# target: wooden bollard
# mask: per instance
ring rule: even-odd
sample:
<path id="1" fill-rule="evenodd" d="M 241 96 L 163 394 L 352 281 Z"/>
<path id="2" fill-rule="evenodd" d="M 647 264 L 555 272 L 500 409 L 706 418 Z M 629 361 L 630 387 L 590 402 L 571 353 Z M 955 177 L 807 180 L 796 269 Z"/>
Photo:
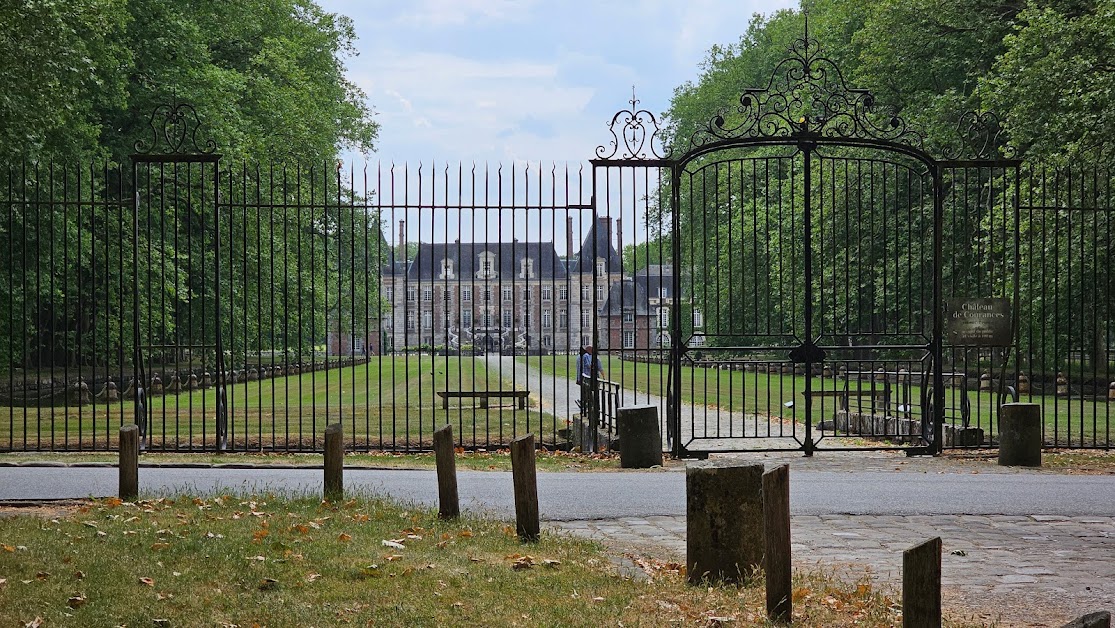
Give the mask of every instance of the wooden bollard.
<path id="1" fill-rule="evenodd" d="M 339 422 L 327 426 L 325 432 L 324 473 L 324 492 L 325 498 L 331 501 L 339 501 L 343 499 L 343 457 L 344 453 L 343 432 L 343 426 Z"/>
<path id="2" fill-rule="evenodd" d="M 511 457 L 516 517 L 516 531 L 521 541 L 528 542 L 539 540 L 540 531 L 534 439 L 533 433 L 511 441 Z"/>
<path id="3" fill-rule="evenodd" d="M 792 616 L 791 547 L 790 513 L 789 466 L 784 464 L 763 474 L 762 479 L 763 512 L 764 524 L 764 556 L 766 583 L 766 606 L 768 617 L 775 622 L 788 621 Z"/>
<path id="4" fill-rule="evenodd" d="M 443 519 L 450 519 L 459 517 L 460 511 L 455 462 L 454 440 L 451 425 L 447 424 L 434 432 L 433 439 L 437 472 L 439 499 L 439 517 Z"/>
<path id="5" fill-rule="evenodd" d="M 139 426 L 134 424 L 121 426 L 119 434 L 119 474 L 118 497 L 124 501 L 134 501 L 138 495 Z"/>
<path id="6" fill-rule="evenodd" d="M 942 624 L 941 581 L 941 563 L 942 541 L 940 537 L 936 537 L 903 552 L 903 565 L 902 606 L 903 628 L 940 628 Z"/>

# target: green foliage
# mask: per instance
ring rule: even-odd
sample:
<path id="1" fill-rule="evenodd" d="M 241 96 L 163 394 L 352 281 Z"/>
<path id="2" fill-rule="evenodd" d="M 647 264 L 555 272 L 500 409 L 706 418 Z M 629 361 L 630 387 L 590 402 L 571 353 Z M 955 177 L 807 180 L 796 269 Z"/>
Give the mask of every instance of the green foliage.
<path id="1" fill-rule="evenodd" d="M 344 77 L 343 58 L 355 54 L 353 25 L 348 18 L 322 11 L 312 0 L 246 0 L 242 2 L 210 2 L 198 0 L 35 0 L 4 10 L 0 16 L 0 53 L 6 61 L 0 71 L 0 160 L 24 158 L 43 159 L 96 155 L 123 163 L 137 139 L 148 136 L 147 118 L 156 105 L 175 99 L 195 105 L 206 129 L 226 156 L 260 159 L 332 160 L 340 147 L 371 151 L 377 130 L 361 91 Z"/>

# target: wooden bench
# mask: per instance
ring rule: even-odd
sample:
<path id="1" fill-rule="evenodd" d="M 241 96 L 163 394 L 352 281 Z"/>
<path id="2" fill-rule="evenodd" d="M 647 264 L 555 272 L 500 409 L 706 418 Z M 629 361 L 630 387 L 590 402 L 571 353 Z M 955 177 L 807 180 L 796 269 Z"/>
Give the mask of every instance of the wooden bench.
<path id="1" fill-rule="evenodd" d="M 530 390 L 479 390 L 477 391 L 438 391 L 437 394 L 442 397 L 442 405 L 443 409 L 449 409 L 449 398 L 475 398 L 479 399 L 479 408 L 484 409 L 488 408 L 488 402 L 489 398 L 518 398 L 518 409 L 525 409 Z"/>

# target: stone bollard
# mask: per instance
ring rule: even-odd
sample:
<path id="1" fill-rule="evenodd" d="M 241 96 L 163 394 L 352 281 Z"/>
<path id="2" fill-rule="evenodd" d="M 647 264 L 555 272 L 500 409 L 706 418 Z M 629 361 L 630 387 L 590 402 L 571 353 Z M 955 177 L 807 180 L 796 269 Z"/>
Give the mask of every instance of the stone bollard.
<path id="1" fill-rule="evenodd" d="M 163 394 L 163 384 L 161 379 L 158 374 L 153 374 L 152 380 L 150 394 L 155 395 L 159 395 Z"/>
<path id="2" fill-rule="evenodd" d="M 171 376 L 165 388 L 166 392 L 169 394 L 176 394 L 180 391 L 181 387 L 179 378 L 177 372 L 171 374 Z"/>
<path id="3" fill-rule="evenodd" d="M 1027 466 L 1036 467 L 1041 466 L 1042 428 L 1041 405 L 1030 403 L 1010 403 L 1002 405 L 1000 419 L 1000 443 L 998 457 L 998 466 Z"/>
<path id="4" fill-rule="evenodd" d="M 740 465 L 725 461 L 704 461 L 689 464 L 686 471 L 687 527 L 686 539 L 687 573 L 689 584 L 700 584 L 705 581 L 745 583 L 762 563 L 764 551 L 762 485 L 764 469 L 762 464 Z"/>
<path id="5" fill-rule="evenodd" d="M 1107 397 L 1109 401 L 1115 401 L 1115 380 L 1109 384 L 1108 396 Z"/>
<path id="6" fill-rule="evenodd" d="M 1108 611 L 1100 611 L 1087 614 L 1076 619 L 1064 625 L 1062 628 L 1111 628 L 1111 613 Z"/>
<path id="7" fill-rule="evenodd" d="M 212 387 L 214 382 L 211 372 L 206 371 L 203 374 L 201 386 L 206 389 Z"/>
<path id="8" fill-rule="evenodd" d="M 831 368 L 827 363 L 822 369 L 822 378 L 832 378 L 833 373 Z"/>
<path id="9" fill-rule="evenodd" d="M 1021 395 L 1025 394 L 1026 395 L 1031 394 L 1031 386 L 1029 377 L 1024 372 L 1019 372 L 1017 379 L 1017 392 Z"/>
<path id="10" fill-rule="evenodd" d="M 1069 393 L 1069 389 L 1068 380 L 1062 372 L 1058 372 L 1056 376 L 1055 385 L 1056 396 L 1067 396 Z"/>
<path id="11" fill-rule="evenodd" d="M 991 374 L 984 372 L 986 373 L 981 374 L 979 380 L 979 392 L 990 392 L 992 389 L 992 385 Z"/>
<path id="12" fill-rule="evenodd" d="M 646 468 L 663 465 L 661 430 L 657 406 L 653 405 L 620 407 L 617 413 L 618 436 L 620 444 L 620 462 L 622 468 Z"/>
<path id="13" fill-rule="evenodd" d="M 186 381 L 185 388 L 188 391 L 197 390 L 199 386 L 198 380 L 198 376 L 194 373 L 190 373 Z"/>

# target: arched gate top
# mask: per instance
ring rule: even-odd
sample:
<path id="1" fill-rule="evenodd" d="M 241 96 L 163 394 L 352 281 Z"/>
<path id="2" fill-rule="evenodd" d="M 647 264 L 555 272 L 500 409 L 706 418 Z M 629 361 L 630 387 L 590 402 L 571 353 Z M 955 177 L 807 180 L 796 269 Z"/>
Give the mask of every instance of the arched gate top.
<path id="1" fill-rule="evenodd" d="M 630 108 L 619 111 L 608 124 L 613 140 L 597 148 L 596 155 L 599 160 L 682 163 L 718 147 L 747 145 L 813 142 L 872 146 L 896 149 L 928 161 L 949 160 L 991 160 L 1011 157 L 1009 148 L 1004 146 L 999 118 L 995 113 L 970 111 L 957 115 L 954 140 L 948 149 L 932 155 L 923 131 L 910 125 L 892 105 L 879 102 L 871 90 L 849 87 L 839 66 L 825 55 L 819 41 L 809 37 L 807 19 L 804 34 L 792 43 L 787 55 L 775 68 L 765 88 L 744 88 L 737 104 L 721 108 L 688 138 L 673 137 L 673 145 L 663 147 L 664 133 L 653 114 L 637 107 L 639 101 L 632 96 Z"/>

